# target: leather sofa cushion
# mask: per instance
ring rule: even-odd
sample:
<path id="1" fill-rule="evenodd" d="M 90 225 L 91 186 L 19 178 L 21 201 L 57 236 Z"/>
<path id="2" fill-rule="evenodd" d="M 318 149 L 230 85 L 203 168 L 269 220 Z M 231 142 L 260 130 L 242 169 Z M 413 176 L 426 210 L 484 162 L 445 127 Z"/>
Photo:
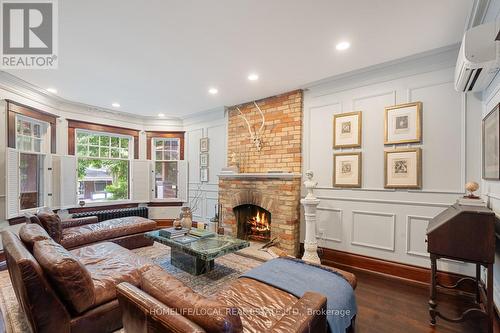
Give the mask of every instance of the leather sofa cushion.
<path id="1" fill-rule="evenodd" d="M 174 309 L 182 315 L 201 327 L 207 332 L 242 332 L 243 328 L 241 320 L 237 312 L 234 307 L 228 306 L 214 299 L 208 299 L 198 294 L 171 275 L 166 272 L 160 267 L 156 266 L 148 270 L 142 274 L 142 290 L 164 304 L 168 307 Z"/>
<path id="2" fill-rule="evenodd" d="M 104 242 L 69 251 L 87 268 L 92 280 L 95 297 L 95 306 L 100 305 L 112 300 L 116 299 L 116 285 L 122 282 L 127 282 L 135 286 L 140 286 L 141 282 L 141 273 L 154 265 L 150 260 L 139 256 L 132 252 L 116 244 L 109 242 Z"/>
<path id="3" fill-rule="evenodd" d="M 52 240 L 44 240 L 35 242 L 33 249 L 34 256 L 42 268 L 50 282 L 63 300 L 69 306 L 77 313 L 81 313 L 87 310 L 93 306 L 95 299 L 93 282 L 90 273 L 74 255 Z"/>
<path id="4" fill-rule="evenodd" d="M 240 317 L 246 332 L 263 332 L 268 331 L 288 312 L 285 312 L 297 302 L 298 298 L 286 292 L 249 278 L 239 278 L 232 282 L 226 287 L 211 297 L 226 306 L 231 307 L 237 307 L 240 311 Z"/>
<path id="5" fill-rule="evenodd" d="M 61 243 L 65 248 L 73 248 L 84 245 L 106 240 L 123 236 L 154 230 L 157 226 L 155 221 L 140 217 L 125 217 L 103 221 L 102 222 L 63 229 L 62 234 L 63 235 Z"/>
<path id="6" fill-rule="evenodd" d="M 32 223 L 23 225 L 20 229 L 19 234 L 20 238 L 28 250 L 31 252 L 33 251 L 33 246 L 36 241 L 51 239 L 51 238 L 48 234 L 40 225 Z"/>
<path id="7" fill-rule="evenodd" d="M 62 226 L 61 221 L 59 216 L 53 213 L 41 212 L 37 214 L 39 222 L 40 220 L 41 225 L 54 240 L 58 243 L 60 243 L 62 238 Z"/>

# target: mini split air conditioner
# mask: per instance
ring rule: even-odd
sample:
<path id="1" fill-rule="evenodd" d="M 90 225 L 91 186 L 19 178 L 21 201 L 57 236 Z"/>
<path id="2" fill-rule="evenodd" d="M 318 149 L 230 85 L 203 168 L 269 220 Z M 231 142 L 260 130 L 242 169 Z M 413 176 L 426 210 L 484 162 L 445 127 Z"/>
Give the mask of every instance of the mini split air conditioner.
<path id="1" fill-rule="evenodd" d="M 499 33 L 498 23 L 492 22 L 474 27 L 465 32 L 460 49 L 455 70 L 455 89 L 460 92 L 475 92 L 483 90 L 489 85 L 499 70 L 500 62 L 500 41 L 497 40 Z"/>

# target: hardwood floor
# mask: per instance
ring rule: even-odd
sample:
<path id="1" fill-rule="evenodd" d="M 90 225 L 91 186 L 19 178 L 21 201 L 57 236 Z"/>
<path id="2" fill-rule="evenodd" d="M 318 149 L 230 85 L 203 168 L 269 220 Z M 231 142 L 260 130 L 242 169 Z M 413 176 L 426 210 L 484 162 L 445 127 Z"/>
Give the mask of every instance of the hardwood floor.
<path id="1" fill-rule="evenodd" d="M 356 291 L 356 295 L 358 307 L 358 313 L 356 321 L 356 333 L 418 333 L 422 332 L 451 333 L 479 333 L 486 332 L 486 325 L 484 320 L 473 320 L 462 323 L 451 323 L 438 318 L 436 327 L 430 327 L 427 303 L 430 291 L 426 285 L 394 278 L 375 273 L 350 269 L 358 277 L 358 285 Z M 448 315 L 455 316 L 471 303 L 464 304 L 461 297 L 440 293 L 438 297 L 439 303 L 439 309 Z M 495 332 L 500 332 L 497 320 Z"/>

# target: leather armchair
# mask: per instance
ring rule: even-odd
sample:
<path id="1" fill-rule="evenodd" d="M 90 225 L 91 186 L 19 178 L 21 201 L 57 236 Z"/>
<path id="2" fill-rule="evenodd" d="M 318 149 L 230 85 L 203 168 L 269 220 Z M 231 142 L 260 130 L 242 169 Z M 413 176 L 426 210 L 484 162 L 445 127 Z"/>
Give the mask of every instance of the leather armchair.
<path id="1" fill-rule="evenodd" d="M 275 333 L 302 332 L 326 332 L 326 297 L 318 293 L 308 292 L 299 298 L 277 289 L 254 280 L 242 278 L 238 279 L 212 297 L 206 298 L 196 293 L 163 270 L 151 269 L 142 274 L 141 290 L 127 283 L 122 283 L 117 286 L 117 295 L 123 314 L 123 324 L 126 331 L 141 333 L 158 332 L 224 332 L 263 331 Z M 258 297 L 263 290 L 267 298 Z"/>

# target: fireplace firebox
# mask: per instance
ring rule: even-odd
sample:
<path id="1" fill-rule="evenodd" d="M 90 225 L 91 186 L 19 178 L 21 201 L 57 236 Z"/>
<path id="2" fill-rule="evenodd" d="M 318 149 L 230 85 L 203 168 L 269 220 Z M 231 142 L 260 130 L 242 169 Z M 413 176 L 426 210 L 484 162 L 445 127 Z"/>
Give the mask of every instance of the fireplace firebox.
<path id="1" fill-rule="evenodd" d="M 270 241 L 271 235 L 271 213 L 265 209 L 259 206 L 250 204 L 245 204 L 233 208 L 237 223 L 237 237 L 240 239 L 264 242 Z"/>

